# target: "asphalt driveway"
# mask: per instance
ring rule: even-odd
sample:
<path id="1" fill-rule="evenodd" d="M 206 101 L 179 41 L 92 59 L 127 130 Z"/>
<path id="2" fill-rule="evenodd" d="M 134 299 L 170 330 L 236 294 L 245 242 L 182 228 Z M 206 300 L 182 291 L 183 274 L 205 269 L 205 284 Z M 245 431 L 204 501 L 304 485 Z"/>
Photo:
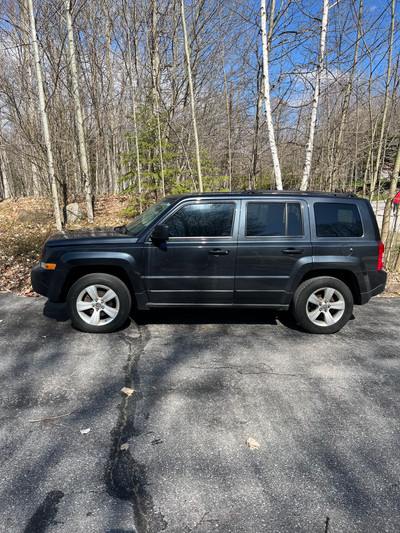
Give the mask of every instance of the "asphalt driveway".
<path id="1" fill-rule="evenodd" d="M 61 533 L 205 532 L 286 533 L 299 532 L 344 533 L 400 531 L 400 411 L 399 406 L 400 372 L 399 325 L 400 299 L 376 298 L 369 305 L 355 308 L 355 317 L 338 335 L 314 336 L 300 331 L 287 315 L 258 311 L 171 311 L 142 314 L 122 331 L 107 335 L 91 335 L 73 330 L 62 305 L 49 304 L 45 298 L 31 299 L 0 293 L 0 433 L 1 437 L 0 472 L 0 531 L 10 533 Z M 252 451 L 245 443 L 251 436 L 260 446 Z M 130 396 L 121 391 L 123 386 L 133 390 Z"/>

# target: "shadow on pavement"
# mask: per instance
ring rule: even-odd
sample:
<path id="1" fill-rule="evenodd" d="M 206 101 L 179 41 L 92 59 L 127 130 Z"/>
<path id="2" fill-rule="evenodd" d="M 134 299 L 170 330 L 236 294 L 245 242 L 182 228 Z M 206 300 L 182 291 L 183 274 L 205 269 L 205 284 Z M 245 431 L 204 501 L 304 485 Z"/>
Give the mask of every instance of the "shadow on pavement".
<path id="1" fill-rule="evenodd" d="M 47 300 L 44 306 L 43 315 L 49 318 L 54 319 L 58 322 L 65 322 L 69 320 L 67 312 L 65 303 L 55 303 Z"/>
<path id="2" fill-rule="evenodd" d="M 227 325 L 231 324 L 268 325 L 276 325 L 279 323 L 292 330 L 299 331 L 303 331 L 295 322 L 290 312 L 280 312 L 261 309 L 229 309 L 225 308 L 213 309 L 194 309 L 182 308 L 180 309 L 153 309 L 150 311 L 142 311 L 134 310 L 131 314 L 132 319 L 139 325 L 162 324 L 168 324 L 173 325 L 182 324 L 186 325 L 193 324 L 204 324 Z"/>
<path id="3" fill-rule="evenodd" d="M 205 324 L 226 325 L 232 324 L 269 325 L 276 325 L 280 323 L 287 328 L 291 330 L 306 333 L 295 321 L 291 313 L 289 312 L 260 309 L 240 309 L 222 308 L 216 309 L 206 308 L 200 309 L 177 308 L 173 309 L 153 309 L 150 311 L 139 311 L 133 308 L 130 314 L 131 319 L 138 325 L 164 324 L 175 325 Z M 65 322 L 69 320 L 65 303 L 53 303 L 48 300 L 44 305 L 43 315 L 58 322 Z M 129 320 L 116 331 L 124 331 L 130 324 Z M 350 319 L 351 321 L 355 319 L 353 314 Z"/>
<path id="4" fill-rule="evenodd" d="M 55 303 L 47 300 L 44 306 L 43 315 L 58 322 L 68 322 L 70 319 L 68 315 L 67 310 L 66 303 Z M 127 320 L 122 326 L 115 331 L 115 333 L 119 332 L 128 328 L 130 324 L 130 320 Z M 77 331 L 81 331 L 76 328 L 71 324 L 71 328 Z"/>
<path id="5" fill-rule="evenodd" d="M 292 330 L 297 331 L 303 331 L 295 322 L 290 312 L 283 312 L 271 311 L 263 309 L 229 309 L 225 308 L 213 309 L 208 308 L 198 309 L 178 308 L 176 309 L 154 309 L 150 311 L 139 311 L 135 309 L 132 310 L 130 316 L 138 325 L 165 324 L 175 325 L 180 324 L 186 325 L 193 324 L 205 324 L 226 325 L 231 324 L 276 325 L 279 323 Z M 65 303 L 53 303 L 48 300 L 44 306 L 43 315 L 58 322 L 64 322 L 69 321 L 69 319 Z M 124 330 L 128 327 L 130 322 L 128 320 L 118 331 Z"/>

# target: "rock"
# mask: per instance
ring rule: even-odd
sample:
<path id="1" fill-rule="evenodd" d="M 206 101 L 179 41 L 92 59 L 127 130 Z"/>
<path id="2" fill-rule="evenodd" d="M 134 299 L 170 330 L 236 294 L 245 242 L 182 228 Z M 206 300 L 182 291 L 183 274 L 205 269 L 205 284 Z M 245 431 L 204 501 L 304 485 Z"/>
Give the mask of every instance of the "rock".
<path id="1" fill-rule="evenodd" d="M 82 212 L 80 207 L 78 203 L 74 203 L 68 204 L 66 207 L 66 218 L 67 223 L 73 223 L 81 219 L 82 217 Z"/>
<path id="2" fill-rule="evenodd" d="M 250 437 L 246 442 L 246 445 L 252 450 L 257 450 L 260 448 L 260 444 L 254 439 Z"/>

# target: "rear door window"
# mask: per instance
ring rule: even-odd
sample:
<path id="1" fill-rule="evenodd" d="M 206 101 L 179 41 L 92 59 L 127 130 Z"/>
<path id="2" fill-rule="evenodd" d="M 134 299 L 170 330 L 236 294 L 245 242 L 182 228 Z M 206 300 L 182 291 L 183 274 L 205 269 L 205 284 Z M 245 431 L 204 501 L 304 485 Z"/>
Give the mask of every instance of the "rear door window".
<path id="1" fill-rule="evenodd" d="M 363 233 L 363 229 L 360 214 L 358 208 L 355 204 L 327 203 L 316 203 L 314 207 L 316 223 L 316 232 L 318 237 L 362 237 Z"/>
<path id="2" fill-rule="evenodd" d="M 301 205 L 298 203 L 274 202 L 249 202 L 247 206 L 246 233 L 246 237 L 255 237 L 262 236 L 266 237 L 283 236 L 303 236 L 303 229 Z"/>

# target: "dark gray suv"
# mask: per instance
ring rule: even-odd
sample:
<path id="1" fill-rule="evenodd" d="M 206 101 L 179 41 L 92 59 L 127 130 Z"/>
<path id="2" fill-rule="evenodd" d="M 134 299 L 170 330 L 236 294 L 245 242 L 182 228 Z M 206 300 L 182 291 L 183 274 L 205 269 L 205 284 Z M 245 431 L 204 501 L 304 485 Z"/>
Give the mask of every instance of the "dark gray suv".
<path id="1" fill-rule="evenodd" d="M 387 274 L 382 270 L 384 249 L 370 202 L 351 194 L 268 191 L 251 191 L 232 193 L 192 194 L 168 197 L 154 205 L 128 225 L 100 230 L 79 230 L 55 234 L 46 242 L 41 263 L 32 270 L 33 289 L 56 302 L 66 301 L 72 322 L 81 330 L 92 332 L 109 332 L 118 329 L 127 319 L 133 302 L 139 310 L 164 307 L 256 307 L 292 311 L 296 320 L 306 331 L 314 333 L 334 333 L 341 329 L 351 317 L 354 304 L 363 304 L 384 290 Z"/>

